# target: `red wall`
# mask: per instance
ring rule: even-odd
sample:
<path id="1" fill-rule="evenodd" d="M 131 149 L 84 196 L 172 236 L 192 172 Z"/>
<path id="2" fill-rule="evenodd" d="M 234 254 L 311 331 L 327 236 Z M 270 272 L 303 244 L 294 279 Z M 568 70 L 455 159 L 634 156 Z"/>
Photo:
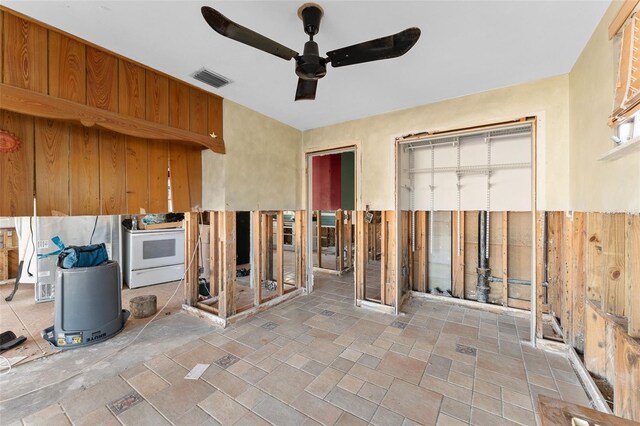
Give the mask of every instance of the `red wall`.
<path id="1" fill-rule="evenodd" d="M 312 188 L 313 192 L 312 197 L 312 210 L 337 210 L 341 208 L 341 154 L 333 154 L 329 155 L 312 157 Z"/>

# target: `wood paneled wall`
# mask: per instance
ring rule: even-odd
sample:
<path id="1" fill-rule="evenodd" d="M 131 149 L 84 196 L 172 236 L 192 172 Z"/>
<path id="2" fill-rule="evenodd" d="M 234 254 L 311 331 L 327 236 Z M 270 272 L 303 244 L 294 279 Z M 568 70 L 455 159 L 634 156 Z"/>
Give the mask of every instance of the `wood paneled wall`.
<path id="1" fill-rule="evenodd" d="M 43 119 L 2 111 L 0 128 L 13 132 L 22 140 L 22 147 L 17 153 L 0 154 L 0 170 L 3 175 L 0 216 L 24 216 L 33 214 L 33 197 L 37 198 L 37 215 L 50 215 L 53 211 L 72 215 L 130 213 L 167 211 L 167 167 L 172 164 L 171 178 L 174 188 L 173 211 L 187 211 L 201 205 L 201 148 L 163 141 L 141 139 L 57 121 Z M 0 10 L 0 31 L 2 39 L 0 78 L 3 83 L 128 116 L 205 135 L 213 133 L 222 138 L 222 98 L 186 84 L 83 41 L 15 15 L 7 10 Z"/>
<path id="2" fill-rule="evenodd" d="M 557 317 L 564 332 L 566 341 L 579 350 L 584 349 L 585 301 L 590 300 L 606 314 L 610 314 L 622 319 L 623 326 L 631 337 L 640 337 L 640 215 L 626 214 L 587 213 L 574 212 L 571 217 L 562 212 L 548 212 L 549 311 Z"/>
<path id="3" fill-rule="evenodd" d="M 603 312 L 597 302 L 587 301 L 585 307 L 585 341 L 584 362 L 587 369 L 592 373 L 607 380 L 613 389 L 614 414 L 631 420 L 640 421 L 640 395 L 638 391 L 640 387 L 640 343 L 627 334 L 623 322 L 619 319 Z"/>

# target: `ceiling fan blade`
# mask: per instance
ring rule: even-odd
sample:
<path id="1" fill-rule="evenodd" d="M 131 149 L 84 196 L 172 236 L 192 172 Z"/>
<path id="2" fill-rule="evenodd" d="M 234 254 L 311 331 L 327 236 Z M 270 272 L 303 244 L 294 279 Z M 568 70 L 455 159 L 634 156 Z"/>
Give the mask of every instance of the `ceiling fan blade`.
<path id="1" fill-rule="evenodd" d="M 302 100 L 314 100 L 317 88 L 318 80 L 308 80 L 299 78 L 297 87 L 296 92 L 295 101 Z"/>
<path id="2" fill-rule="evenodd" d="M 393 35 L 388 36 L 368 41 L 328 52 L 327 54 L 333 67 L 338 67 L 373 61 L 393 58 L 398 57 L 403 55 L 411 49 L 420 37 L 421 32 L 419 28 L 412 27 Z"/>
<path id="3" fill-rule="evenodd" d="M 297 52 L 282 45 L 260 34 L 238 24 L 230 20 L 213 8 L 207 6 L 203 6 L 200 11 L 206 21 L 215 31 L 224 36 L 281 58 L 288 60 L 299 55 Z"/>

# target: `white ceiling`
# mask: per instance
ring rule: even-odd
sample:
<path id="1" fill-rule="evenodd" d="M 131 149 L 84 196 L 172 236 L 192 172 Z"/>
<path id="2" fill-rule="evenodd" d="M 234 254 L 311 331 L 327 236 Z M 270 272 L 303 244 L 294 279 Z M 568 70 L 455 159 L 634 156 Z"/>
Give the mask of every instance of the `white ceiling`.
<path id="1" fill-rule="evenodd" d="M 304 1 L 55 1 L 3 0 L 3 5 L 156 69 L 218 94 L 302 130 L 313 128 L 479 92 L 569 72 L 608 6 L 610 1 L 319 1 L 325 12 L 319 33 L 315 38 L 323 55 L 330 50 L 391 34 L 412 26 L 421 28 L 422 36 L 412 50 L 400 58 L 334 69 L 329 66 L 327 76 L 320 81 L 315 101 L 293 101 L 298 77 L 294 73 L 295 61 L 289 62 L 220 36 L 206 24 L 200 13 L 201 5 L 211 5 L 232 20 L 300 52 L 307 39 L 296 11 Z M 215 90 L 192 79 L 189 75 L 203 66 L 230 78 L 234 82 L 223 88 Z"/>

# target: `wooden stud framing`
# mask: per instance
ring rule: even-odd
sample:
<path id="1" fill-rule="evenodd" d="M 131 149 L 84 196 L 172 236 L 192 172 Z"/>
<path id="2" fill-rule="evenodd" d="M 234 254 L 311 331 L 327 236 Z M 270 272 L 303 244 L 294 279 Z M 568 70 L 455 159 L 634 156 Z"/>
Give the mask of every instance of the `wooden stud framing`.
<path id="1" fill-rule="evenodd" d="M 509 302 L 508 291 L 508 212 L 504 211 L 502 214 L 502 281 L 503 285 L 502 292 L 502 300 L 504 306 L 508 306 Z"/>
<path id="2" fill-rule="evenodd" d="M 540 211 L 536 211 L 536 218 L 535 234 L 536 247 L 531 248 L 536 251 L 536 279 L 535 283 L 536 289 L 536 300 L 531 302 L 536 304 L 535 329 L 536 336 L 539 338 L 543 338 L 543 325 L 542 318 L 543 296 L 543 287 L 542 283 L 544 278 L 543 269 L 543 229 L 542 224 L 544 212 Z"/>
<path id="3" fill-rule="evenodd" d="M 409 223 L 408 224 L 409 233 L 407 242 L 408 244 L 408 265 L 407 270 L 409 271 L 408 276 L 408 290 L 410 291 L 415 290 L 414 279 L 415 281 L 415 273 L 414 275 L 413 270 L 415 263 L 415 252 L 413 249 L 413 239 L 416 235 L 412 235 L 411 231 L 412 227 L 415 231 L 416 224 L 411 222 L 413 222 L 416 220 L 416 213 L 409 211 L 408 216 Z"/>
<path id="4" fill-rule="evenodd" d="M 335 213 L 335 236 L 334 240 L 335 244 L 335 259 L 336 271 L 341 272 L 345 269 L 344 263 L 345 261 L 345 251 L 344 253 L 345 245 L 345 239 L 344 212 L 341 210 L 337 210 Z"/>
<path id="5" fill-rule="evenodd" d="M 570 254 L 573 250 L 572 243 L 572 217 L 565 215 L 563 218 L 563 231 L 562 254 L 563 252 L 562 269 L 563 284 L 562 291 L 562 311 L 560 314 L 560 323 L 564 333 L 565 341 L 570 341 L 572 338 L 572 306 L 573 286 L 567 283 L 572 283 L 572 267 Z"/>
<path id="6" fill-rule="evenodd" d="M 513 308 L 525 310 L 530 310 L 530 305 L 531 307 L 530 301 L 526 300 L 511 298 L 507 298 L 507 306 Z"/>
<path id="7" fill-rule="evenodd" d="M 600 302 L 602 299 L 602 293 L 604 285 L 604 277 L 603 272 L 604 268 L 603 245 L 603 214 L 599 213 L 587 213 L 587 250 L 586 254 L 587 268 L 587 299 Z"/>
<path id="8" fill-rule="evenodd" d="M 584 315 L 585 293 L 585 246 L 586 234 L 585 221 L 586 223 L 585 213 L 579 212 L 574 212 L 573 216 L 571 237 L 572 239 L 571 264 L 571 286 L 573 287 L 571 301 L 572 302 L 571 325 L 572 330 L 570 344 L 582 352 L 584 349 Z"/>
<path id="9" fill-rule="evenodd" d="M 306 260 L 307 249 L 306 224 L 306 211 L 302 210 L 295 212 L 295 247 L 296 269 L 296 287 L 299 288 L 306 287 L 306 273 L 307 269 Z"/>
<path id="10" fill-rule="evenodd" d="M 220 254 L 220 247 L 218 239 L 219 229 L 218 217 L 219 213 L 217 212 L 210 212 L 209 215 L 210 230 L 209 228 L 210 240 L 210 251 L 209 255 L 210 257 L 209 261 L 210 271 L 210 292 L 212 296 L 217 296 L 219 293 L 220 281 L 220 270 L 221 270 L 219 262 Z"/>
<path id="11" fill-rule="evenodd" d="M 547 220 L 548 225 L 547 238 L 548 262 L 548 291 L 549 311 L 557 318 L 561 317 L 563 299 L 561 298 L 563 282 L 562 267 L 562 252 L 563 232 L 562 228 L 564 212 L 549 212 Z"/>
<path id="12" fill-rule="evenodd" d="M 260 223 L 260 227 L 258 228 L 260 231 L 254 243 L 258 249 L 257 252 L 261 259 L 259 264 L 260 266 L 260 282 L 269 279 L 267 272 L 267 261 L 268 259 L 265 255 L 267 251 L 267 237 L 266 239 L 267 223 L 266 218 L 262 212 L 260 212 L 259 219 Z"/>
<path id="13" fill-rule="evenodd" d="M 270 212 L 266 214 L 263 214 L 264 225 L 263 226 L 263 235 L 265 246 L 265 250 L 263 253 L 264 257 L 265 273 L 265 279 L 275 281 L 273 251 L 274 253 L 273 240 L 273 216 Z"/>
<path id="14" fill-rule="evenodd" d="M 627 292 L 626 303 L 627 301 L 626 312 L 628 320 L 628 335 L 635 338 L 640 338 L 640 215 L 627 214 L 625 228 L 626 252 L 625 265 Z"/>
<path id="15" fill-rule="evenodd" d="M 317 224 L 316 222 L 317 232 L 317 242 L 316 240 L 317 248 L 318 264 L 318 268 L 322 268 L 322 233 L 321 210 L 318 210 L 316 214 Z"/>
<path id="16" fill-rule="evenodd" d="M 396 282 L 397 265 L 396 258 L 398 252 L 396 246 L 396 240 L 395 211 L 383 211 L 384 215 L 381 225 L 383 230 L 386 230 L 386 240 L 381 238 L 381 247 L 383 254 L 386 252 L 385 257 L 386 262 L 385 274 L 382 276 L 386 276 L 385 283 L 384 294 L 381 287 L 381 294 L 382 304 L 390 306 L 395 306 L 397 293 Z"/>
<path id="17" fill-rule="evenodd" d="M 223 287 L 220 292 L 218 314 L 222 318 L 227 318 L 235 314 L 236 307 L 235 302 L 236 266 L 236 235 L 235 212 L 228 212 L 220 212 L 223 222 L 220 227 L 220 237 L 223 243 L 221 253 L 221 257 L 223 264 Z"/>
<path id="18" fill-rule="evenodd" d="M 193 212 L 187 212 L 185 215 L 185 223 L 184 221 L 185 230 L 185 303 L 190 306 L 195 306 L 198 300 L 198 268 L 197 261 L 198 257 L 197 253 L 198 247 L 197 243 L 198 239 L 198 214 Z"/>
<path id="19" fill-rule="evenodd" d="M 261 211 L 260 219 L 261 223 L 259 238 L 256 242 L 260 248 L 259 253 L 261 257 L 260 266 L 261 264 L 261 282 L 265 280 L 273 280 L 273 242 L 271 237 L 272 235 L 273 221 L 271 215 Z"/>
<path id="20" fill-rule="evenodd" d="M 386 296 L 387 276 L 387 271 L 388 267 L 387 262 L 390 254 L 389 249 L 389 241 L 388 235 L 389 233 L 387 219 L 387 211 L 381 211 L 381 261 L 380 259 L 381 267 L 381 272 L 380 277 L 381 281 L 380 288 L 380 300 L 383 305 L 387 304 Z M 374 234 L 374 240 L 376 239 Z"/>
<path id="21" fill-rule="evenodd" d="M 428 224 L 430 219 L 429 216 L 431 213 L 424 211 L 420 222 L 421 226 L 420 239 L 419 239 L 421 250 L 421 257 L 419 269 L 420 273 L 421 281 L 420 287 L 422 292 L 428 292 L 429 286 L 429 273 L 428 269 L 429 257 L 429 241 Z M 463 267 L 464 267 L 464 239 L 461 237 L 461 255 Z M 462 294 L 464 294 L 464 277 L 462 277 L 461 282 L 463 287 L 462 290 Z M 461 228 L 464 229 L 464 222 L 461 222 Z M 458 287 L 457 290 L 461 290 Z"/>
<path id="22" fill-rule="evenodd" d="M 397 253 L 400 255 L 399 270 L 397 266 L 394 268 L 399 278 L 397 282 L 400 288 L 393 299 L 398 302 L 406 292 L 412 289 L 411 276 L 409 266 L 412 261 L 411 238 L 411 224 L 412 216 L 410 211 L 402 211 L 400 217 L 400 238 L 398 239 L 400 244 L 400 249 Z M 390 226 L 395 227 L 392 223 Z M 397 262 L 393 265 L 398 265 Z"/>
<path id="23" fill-rule="evenodd" d="M 452 275 L 453 279 L 452 286 L 452 293 L 454 297 L 464 298 L 464 257 L 465 235 L 464 231 L 465 227 L 465 212 L 460 211 L 460 231 L 458 231 L 458 211 L 452 211 Z M 427 253 L 427 224 L 425 220 L 421 228 L 421 234 L 424 240 L 423 245 L 425 253 Z M 426 282 L 428 273 L 427 270 L 427 264 L 419 266 L 424 270 L 423 272 L 425 279 L 425 283 L 424 287 L 421 291 L 427 292 Z M 460 232 L 460 247 L 458 251 L 458 232 Z M 425 254 L 424 258 L 425 262 L 427 258 Z M 425 211 L 425 216 L 428 214 Z"/>
<path id="24" fill-rule="evenodd" d="M 347 248 L 347 254 L 346 259 L 348 268 L 353 268 L 353 216 L 354 212 L 350 210 L 347 214 L 347 221 L 346 226 L 345 241 Z"/>
<path id="25" fill-rule="evenodd" d="M 281 297 L 284 293 L 284 212 L 281 210 L 277 212 L 277 228 L 276 232 L 277 244 L 276 242 L 277 250 L 277 295 Z"/>
<path id="26" fill-rule="evenodd" d="M 253 227 L 252 234 L 252 256 L 251 279 L 254 292 L 254 305 L 257 306 L 261 303 L 261 299 L 262 277 L 263 269 L 262 263 L 263 257 L 261 254 L 262 248 L 261 240 L 263 222 L 260 211 L 254 211 L 251 213 L 252 217 L 252 223 Z"/>
<path id="27" fill-rule="evenodd" d="M 356 300 L 363 300 L 365 296 L 366 276 L 366 266 L 368 253 L 367 245 L 368 239 L 367 224 L 364 219 L 366 212 L 362 211 L 356 211 L 356 268 L 355 272 L 356 278 Z"/>
<path id="28" fill-rule="evenodd" d="M 604 269 L 603 273 L 604 279 L 604 285 L 602 291 L 602 305 L 605 312 L 624 317 L 626 304 L 626 292 L 624 267 L 625 261 L 625 218 L 624 214 L 605 214 L 603 217 L 603 235 L 604 239 L 602 248 L 603 252 Z"/>

